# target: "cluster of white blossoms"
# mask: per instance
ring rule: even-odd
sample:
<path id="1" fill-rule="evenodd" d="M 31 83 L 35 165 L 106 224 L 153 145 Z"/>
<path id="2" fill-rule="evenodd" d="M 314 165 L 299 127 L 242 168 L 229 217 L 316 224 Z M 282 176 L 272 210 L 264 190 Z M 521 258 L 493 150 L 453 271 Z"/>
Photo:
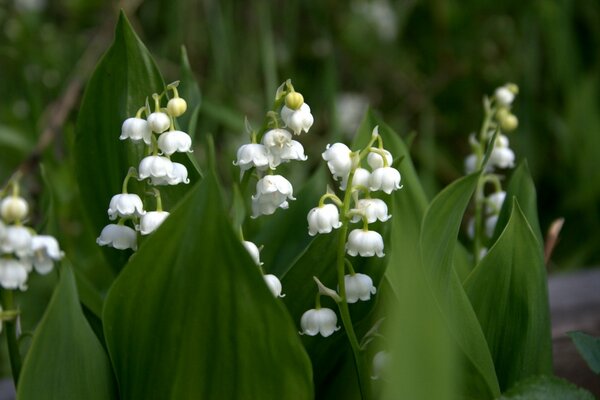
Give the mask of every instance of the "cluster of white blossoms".
<path id="1" fill-rule="evenodd" d="M 183 164 L 172 161 L 170 157 L 177 152 L 192 152 L 192 139 L 187 133 L 175 129 L 175 118 L 181 116 L 187 109 L 186 101 L 177 92 L 178 81 L 168 85 L 166 91 L 161 94 L 153 94 L 154 108 L 152 113 L 148 104 L 140 108 L 134 117 L 129 118 L 123 121 L 120 139 L 144 144 L 147 154 L 140 162 L 137 168 L 131 167 L 124 180 L 121 193 L 113 195 L 109 205 L 108 214 L 110 221 L 119 221 L 105 226 L 97 240 L 98 245 L 112 247 L 122 250 L 128 249 L 137 250 L 137 231 L 142 235 L 147 235 L 155 231 L 164 221 L 169 216 L 169 212 L 163 210 L 160 192 L 157 186 L 185 184 L 189 183 L 187 168 Z M 128 182 L 132 177 L 149 184 L 156 198 L 156 209 L 151 211 L 145 210 L 143 200 L 139 195 L 128 192 Z M 169 90 L 173 91 L 173 97 L 169 99 L 165 108 L 161 107 L 161 100 Z M 144 113 L 146 118 L 141 118 Z"/>
<path id="2" fill-rule="evenodd" d="M 262 215 L 273 215 L 278 208 L 285 209 L 289 207 L 288 200 L 296 200 L 293 196 L 293 186 L 284 176 L 273 173 L 279 165 L 292 161 L 303 161 L 307 160 L 302 143 L 292 139 L 293 135 L 299 135 L 308 132 L 314 121 L 310 108 L 304 101 L 303 94 L 296 92 L 289 79 L 279 87 L 275 96 L 274 108 L 267 113 L 267 131 L 261 132 L 253 131 L 247 123 L 248 132 L 250 136 L 250 142 L 239 147 L 237 154 L 237 160 L 232 163 L 240 168 L 240 181 L 248 173 L 255 172 L 258 179 L 256 186 L 256 194 L 252 196 L 252 218 L 257 218 Z M 260 251 L 256 243 L 242 239 L 242 243 L 255 263 L 261 270 L 265 282 L 275 297 L 284 297 L 280 280 L 274 274 L 264 274 L 260 260 Z"/>
<path id="3" fill-rule="evenodd" d="M 26 200 L 19 195 L 19 187 L 17 182 L 12 182 L 13 188 L 12 193 L 3 198 L 0 203 L 0 286 L 5 289 L 15 289 L 26 290 L 28 275 L 33 269 L 40 274 L 45 275 L 52 271 L 54 262 L 61 260 L 65 254 L 60 250 L 58 242 L 53 236 L 45 235 L 38 235 L 32 228 L 22 225 L 29 213 L 29 206 Z"/>
<path id="4" fill-rule="evenodd" d="M 343 227 L 343 241 L 350 223 L 362 223 L 362 228 L 351 229 L 345 244 L 345 251 L 348 256 L 384 257 L 384 242 L 380 233 L 369 229 L 369 225 L 378 221 L 384 222 L 390 219 L 386 202 L 382 199 L 370 197 L 374 191 L 389 194 L 401 188 L 401 177 L 399 171 L 391 166 L 393 162 L 393 155 L 383 147 L 383 141 L 378 131 L 378 127 L 374 127 L 369 144 L 362 150 L 353 152 L 343 143 L 328 145 L 322 156 L 335 180 L 340 182 L 340 188 L 344 193 L 343 201 L 331 190 L 322 196 L 318 206 L 310 210 L 307 217 L 309 234 L 313 236 L 317 234 L 326 234 Z M 369 275 L 354 272 L 350 261 L 345 259 L 349 274 L 344 275 L 344 283 L 337 283 L 340 294 L 333 295 L 329 288 L 326 292 L 320 287 L 320 292 L 329 295 L 339 301 L 354 303 L 360 300 L 367 301 L 377 292 Z M 325 337 L 331 335 L 335 330 L 337 319 L 335 312 L 329 309 L 317 307 L 306 312 L 301 319 L 302 333 L 313 336 L 319 333 Z M 372 147 L 377 141 L 378 147 Z M 325 203 L 328 199 L 333 203 Z M 361 165 L 366 160 L 366 166 Z M 343 284 L 344 290 L 339 288 Z"/>

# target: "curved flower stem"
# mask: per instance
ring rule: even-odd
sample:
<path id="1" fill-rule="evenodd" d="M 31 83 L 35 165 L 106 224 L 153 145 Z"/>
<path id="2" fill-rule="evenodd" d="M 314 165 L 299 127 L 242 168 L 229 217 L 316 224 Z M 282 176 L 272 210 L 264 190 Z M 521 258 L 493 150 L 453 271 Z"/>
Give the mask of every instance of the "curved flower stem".
<path id="1" fill-rule="evenodd" d="M 349 210 L 352 197 L 352 192 L 348 189 L 345 193 L 341 214 L 342 227 L 340 229 L 337 253 L 337 272 L 339 291 L 342 300 L 337 303 L 338 305 L 343 325 L 352 349 L 357 376 L 362 399 L 370 399 L 370 386 L 369 377 L 365 370 L 364 365 L 360 351 L 360 347 L 352 322 L 346 297 L 345 278 L 345 265 L 346 261 L 345 254 L 345 245 L 350 221 L 347 215 Z M 353 169 L 348 176 L 348 187 L 351 187 L 354 173 Z"/>
<path id="2" fill-rule="evenodd" d="M 17 331 L 17 315 L 14 319 L 4 321 L 5 328 L 10 361 L 13 378 L 16 387 L 18 383 L 20 373 L 22 365 L 22 360 L 18 344 Z M 2 305 L 4 310 L 8 311 L 14 309 L 14 295 L 12 290 L 2 290 Z"/>

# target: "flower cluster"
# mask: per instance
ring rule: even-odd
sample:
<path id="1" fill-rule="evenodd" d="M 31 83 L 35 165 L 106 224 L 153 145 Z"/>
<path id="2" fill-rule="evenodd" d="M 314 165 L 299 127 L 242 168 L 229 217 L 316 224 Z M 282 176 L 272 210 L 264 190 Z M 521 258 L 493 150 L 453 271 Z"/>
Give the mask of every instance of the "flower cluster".
<path id="1" fill-rule="evenodd" d="M 122 125 L 120 139 L 144 144 L 147 154 L 139 163 L 138 168 L 131 167 L 124 180 L 121 193 L 114 195 L 110 201 L 108 212 L 109 220 L 119 222 L 106 225 L 97 239 L 99 245 L 112 247 L 122 250 L 128 249 L 137 250 L 137 231 L 142 235 L 147 235 L 155 231 L 170 214 L 163 210 L 160 192 L 158 186 L 185 184 L 189 183 L 188 172 L 184 164 L 171 161 L 171 156 L 177 152 L 192 152 L 191 138 L 187 133 L 175 129 L 175 118 L 181 116 L 187 109 L 186 101 L 177 92 L 178 81 L 168 85 L 166 91 L 161 94 L 153 94 L 154 108 L 152 113 L 148 104 L 140 108 L 134 117 L 126 119 Z M 139 195 L 128 192 L 128 184 L 131 177 L 147 182 L 156 198 L 156 209 L 151 211 L 145 210 L 143 200 Z M 161 106 L 161 99 L 171 90 L 174 98 L 169 99 L 165 108 Z M 132 226 L 127 225 L 128 220 Z M 141 118 L 144 113 L 146 118 Z"/>
<path id="2" fill-rule="evenodd" d="M 262 274 L 265 282 L 267 286 L 275 297 L 282 297 L 286 296 L 282 293 L 282 286 L 280 281 L 275 275 L 271 274 Z M 247 241 L 242 239 L 242 243 L 245 248 L 256 265 L 260 268 L 261 272 L 263 263 L 260 260 L 260 251 L 257 245 L 251 241 Z"/>
<path id="3" fill-rule="evenodd" d="M 299 135 L 303 132 L 308 132 L 314 120 L 309 107 L 300 93 L 295 91 L 289 79 L 279 87 L 276 95 L 274 109 L 267 113 L 268 129 L 260 135 L 249 127 L 251 142 L 243 145 L 237 150 L 237 160 L 233 163 L 240 168 L 240 179 L 249 170 L 254 169 L 259 177 L 256 187 L 256 193 L 252 198 L 252 217 L 256 218 L 262 215 L 272 215 L 278 208 L 287 209 L 289 205 L 288 200 L 294 200 L 292 184 L 284 177 L 273 173 L 280 164 L 295 160 L 304 161 L 308 158 L 304 153 L 304 149 L 301 143 L 292 139 L 293 135 Z"/>
<path id="4" fill-rule="evenodd" d="M 392 167 L 393 155 L 383 147 L 383 141 L 376 126 L 370 141 L 364 149 L 354 152 L 342 142 L 328 145 L 322 155 L 334 179 L 340 182 L 340 190 L 344 191 L 343 200 L 330 190 L 322 196 L 318 206 L 310 210 L 307 216 L 309 235 L 332 233 L 332 230 L 342 228 L 342 238 L 345 242 L 345 253 L 352 257 L 358 256 L 365 257 L 384 257 L 384 242 L 380 233 L 369 229 L 369 225 L 378 221 L 384 222 L 391 218 L 385 200 L 370 197 L 374 191 L 389 194 L 401 188 L 401 177 L 399 171 Z M 354 303 L 359 300 L 368 301 L 376 292 L 372 279 L 367 275 L 355 272 L 350 261 L 346 258 L 340 262 L 342 267 L 347 266 L 349 274 L 344 275 L 344 280 L 338 283 L 339 301 Z M 302 316 L 301 323 L 303 334 L 314 335 L 321 333 L 324 337 L 332 334 L 337 320 L 333 310 L 318 308 L 309 310 Z M 350 224 L 362 222 L 362 227 L 351 230 L 346 239 L 346 234 Z M 334 297 L 331 292 L 319 290 L 323 293 Z M 377 142 L 377 148 L 372 146 Z M 366 166 L 361 165 L 366 160 Z M 325 203 L 328 199 L 332 203 Z"/>
<path id="5" fill-rule="evenodd" d="M 22 225 L 29 213 L 29 206 L 26 200 L 19 195 L 19 186 L 17 182 L 12 182 L 12 193 L 2 199 L 0 203 L 0 287 L 7 289 L 15 289 L 26 290 L 28 275 L 33 270 L 43 275 L 48 274 L 53 268 L 54 262 L 62 259 L 64 254 L 60 249 L 58 242 L 53 236 L 45 235 L 38 235 L 32 228 Z"/>

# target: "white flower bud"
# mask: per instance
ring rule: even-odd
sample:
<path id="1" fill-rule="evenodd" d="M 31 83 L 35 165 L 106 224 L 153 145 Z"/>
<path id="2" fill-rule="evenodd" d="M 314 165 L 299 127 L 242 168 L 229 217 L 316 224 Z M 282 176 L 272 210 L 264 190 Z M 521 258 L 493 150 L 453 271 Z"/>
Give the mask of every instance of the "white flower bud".
<path id="1" fill-rule="evenodd" d="M 160 178 L 167 179 L 172 176 L 173 170 L 173 164 L 169 158 L 161 156 L 147 156 L 141 160 L 138 170 L 138 179 L 141 180 L 149 178 Z"/>
<path id="2" fill-rule="evenodd" d="M 501 209 L 506 197 L 506 191 L 498 191 L 488 196 L 486 200 L 486 212 L 489 214 L 498 214 Z"/>
<path id="3" fill-rule="evenodd" d="M 169 116 L 165 113 L 161 112 L 154 112 L 149 115 L 147 119 L 149 126 L 152 131 L 157 133 L 161 133 L 167 130 L 170 126 L 170 120 Z"/>
<path id="4" fill-rule="evenodd" d="M 114 220 L 117 218 L 139 217 L 145 214 L 141 198 L 136 194 L 123 193 L 114 195 L 111 199 L 108 210 L 108 215 L 110 220 Z"/>
<path id="5" fill-rule="evenodd" d="M 6 289 L 17 289 L 24 290 L 27 288 L 26 283 L 28 276 L 28 271 L 32 268 L 26 262 L 14 259 L 8 259 L 0 258 L 0 285 Z"/>
<path id="6" fill-rule="evenodd" d="M 161 134 L 158 139 L 158 146 L 162 153 L 169 156 L 176 152 L 192 152 L 191 146 L 192 142 L 191 137 L 187 133 L 177 130 L 173 130 Z"/>
<path id="7" fill-rule="evenodd" d="M 0 241 L 0 250 L 2 253 L 9 254 L 13 253 L 20 257 L 26 257 L 31 255 L 32 249 L 31 251 L 32 235 L 30 230 L 22 226 L 7 226 L 6 228 L 5 235 L 2 241 Z"/>
<path id="8" fill-rule="evenodd" d="M 312 125 L 314 121 L 310 108 L 306 103 L 303 103 L 298 110 L 294 110 L 286 106 L 283 106 L 281 112 L 281 117 L 285 124 L 297 135 L 301 134 L 301 131 L 308 132 Z"/>
<path id="9" fill-rule="evenodd" d="M 334 229 L 340 228 L 342 224 L 339 219 L 339 209 L 333 204 L 326 204 L 322 207 L 316 207 L 310 210 L 307 217 L 309 228 L 309 235 L 314 236 L 318 233 L 324 234 L 325 233 L 330 233 Z"/>
<path id="10" fill-rule="evenodd" d="M 122 125 L 122 129 L 121 133 L 120 140 L 130 139 L 136 141 L 143 140 L 147 145 L 151 145 L 152 132 L 149 125 L 147 121 L 141 118 L 132 117 L 125 120 Z"/>
<path id="11" fill-rule="evenodd" d="M 237 160 L 232 163 L 240 168 L 240 180 L 245 171 L 253 167 L 260 171 L 266 170 L 269 164 L 269 159 L 266 146 L 260 144 L 251 143 L 240 146 L 237 152 Z"/>
<path id="12" fill-rule="evenodd" d="M 257 266 L 261 266 L 263 264 L 260 260 L 260 252 L 257 246 L 253 242 L 249 241 L 242 241 L 242 243 L 246 249 Z"/>
<path id="13" fill-rule="evenodd" d="M 363 257 L 371 257 L 375 255 L 382 258 L 385 254 L 383 253 L 384 245 L 383 238 L 378 232 L 372 231 L 366 231 L 362 229 L 355 229 L 350 232 L 346 246 L 347 253 L 351 256 L 355 256 L 359 255 Z"/>
<path id="14" fill-rule="evenodd" d="M 393 191 L 401 188 L 400 184 L 401 178 L 399 171 L 394 168 L 390 167 L 382 167 L 374 170 L 371 174 L 369 182 L 369 189 L 373 191 L 381 190 L 388 194 L 389 194 Z"/>
<path id="15" fill-rule="evenodd" d="M 64 253 L 60 250 L 58 242 L 53 236 L 43 235 L 39 235 L 32 238 L 32 246 L 33 255 L 31 259 L 33 266 L 38 273 L 43 275 L 48 273 L 52 270 L 54 262 L 60 260 L 64 257 Z"/>
<path id="16" fill-rule="evenodd" d="M 384 167 L 384 162 L 383 158 L 379 153 L 375 152 L 369 152 L 367 156 L 367 162 L 370 167 L 373 170 Z M 387 163 L 388 167 L 392 165 L 393 161 L 393 157 L 389 151 L 383 149 Z"/>
<path id="17" fill-rule="evenodd" d="M 504 106 L 509 106 L 514 101 L 515 95 L 514 93 L 505 86 L 500 86 L 502 87 L 498 87 L 495 91 L 494 96 L 498 102 L 500 104 Z"/>
<path id="18" fill-rule="evenodd" d="M 345 275 L 344 279 L 345 283 L 346 293 L 346 299 L 347 303 L 355 303 L 359 300 L 366 301 L 370 300 L 371 296 L 376 293 L 376 289 L 373 285 L 372 279 L 368 275 L 357 273 L 353 275 Z"/>
<path id="19" fill-rule="evenodd" d="M 354 173 L 352 182 L 352 186 L 360 186 L 369 187 L 369 182 L 371 173 L 367 170 L 363 168 L 356 168 Z M 342 178 L 342 181 L 340 187 L 341 190 L 346 190 L 347 182 L 349 178 L 349 175 L 347 175 Z"/>
<path id="20" fill-rule="evenodd" d="M 140 224 L 136 226 L 136 229 L 139 230 L 142 235 L 147 235 L 155 231 L 164 221 L 169 215 L 169 212 L 163 211 L 151 211 L 145 213 L 140 219 Z"/>
<path id="21" fill-rule="evenodd" d="M 278 175 L 268 175 L 257 181 L 256 194 L 252 197 L 253 219 L 261 215 L 269 215 L 275 212 L 277 208 L 287 209 L 289 205 L 286 199 L 295 200 L 293 193 L 293 188 L 290 182 L 282 176 Z"/>
<path id="22" fill-rule="evenodd" d="M 177 97 L 170 99 L 167 104 L 167 113 L 173 117 L 178 117 L 184 114 L 187 109 L 187 104 L 185 100 L 181 98 Z"/>
<path id="23" fill-rule="evenodd" d="M 391 215 L 388 215 L 388 209 L 387 205 L 383 200 L 379 199 L 361 199 L 357 201 L 356 208 L 352 211 L 357 211 L 363 214 L 367 219 L 367 223 L 373 223 L 378 220 L 384 222 L 391 218 Z M 359 222 L 361 219 L 361 215 L 353 215 L 351 222 Z"/>
<path id="24" fill-rule="evenodd" d="M 17 196 L 12 196 L 12 195 L 3 199 L 0 205 L 0 215 L 7 223 L 23 220 L 27 216 L 29 209 L 28 203 L 24 198 Z"/>
<path id="25" fill-rule="evenodd" d="M 385 372 L 388 367 L 390 360 L 389 361 L 390 356 L 388 352 L 384 351 L 379 351 L 381 352 L 376 353 L 373 359 L 372 374 L 371 378 L 375 380 L 380 379 L 385 375 Z"/>
<path id="26" fill-rule="evenodd" d="M 137 250 L 137 235 L 134 229 L 124 225 L 110 224 L 105 226 L 96 241 L 98 245 L 113 247 L 120 250 L 130 249 Z"/>
<path id="27" fill-rule="evenodd" d="M 331 173 L 336 180 L 339 178 L 347 178 L 352 167 L 351 150 L 344 143 L 335 143 L 332 145 L 327 144 L 326 151 L 322 153 L 322 157 L 326 162 Z"/>
<path id="28" fill-rule="evenodd" d="M 265 282 L 275 297 L 283 297 L 286 296 L 282 294 L 282 286 L 280 281 L 275 275 L 269 274 L 267 274 L 262 277 L 264 278 Z"/>
<path id="29" fill-rule="evenodd" d="M 340 328 L 337 324 L 337 316 L 334 311 L 328 308 L 321 308 L 317 309 L 312 309 L 307 311 L 302 315 L 300 324 L 302 329 L 301 334 L 305 334 L 310 336 L 314 336 L 320 333 L 324 337 L 328 337 Z"/>
<path id="30" fill-rule="evenodd" d="M 487 217 L 485 221 L 485 232 L 486 236 L 490 238 L 493 236 L 497 223 L 498 219 L 498 215 L 494 215 Z"/>

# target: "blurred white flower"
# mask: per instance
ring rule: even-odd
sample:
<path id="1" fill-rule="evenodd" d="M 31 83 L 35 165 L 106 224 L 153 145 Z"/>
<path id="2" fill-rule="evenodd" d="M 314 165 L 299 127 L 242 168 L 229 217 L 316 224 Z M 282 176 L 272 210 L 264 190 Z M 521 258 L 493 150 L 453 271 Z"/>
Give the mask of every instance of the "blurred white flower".
<path id="1" fill-rule="evenodd" d="M 53 236 L 45 235 L 37 235 L 32 238 L 32 252 L 31 261 L 35 269 L 38 273 L 43 275 L 49 273 L 52 269 L 55 261 L 61 260 L 64 256 L 64 252 L 61 251 L 57 240 Z"/>
<path id="2" fill-rule="evenodd" d="M 287 127 L 289 127 L 297 136 L 303 132 L 308 132 L 312 125 L 314 121 L 310 108 L 307 103 L 303 103 L 300 108 L 296 110 L 292 109 L 285 105 L 282 108 L 281 113 L 281 117 Z"/>
<path id="3" fill-rule="evenodd" d="M 493 193 L 486 198 L 486 212 L 489 214 L 498 214 L 501 209 L 506 197 L 506 191 L 498 191 Z"/>
<path id="4" fill-rule="evenodd" d="M 152 132 L 149 125 L 147 121 L 141 118 L 134 117 L 126 119 L 123 123 L 122 126 L 121 134 L 119 138 L 121 140 L 132 139 L 130 140 L 136 141 L 143 140 L 147 145 L 151 145 Z"/>
<path id="5" fill-rule="evenodd" d="M 20 257 L 26 257 L 30 255 L 32 251 L 31 247 L 32 239 L 32 235 L 29 229 L 22 226 L 16 226 L 12 225 L 6 227 L 4 238 L 0 242 L 0 251 L 5 254 L 9 254 L 13 253 Z"/>
<path id="6" fill-rule="evenodd" d="M 373 223 L 378 220 L 384 222 L 391 218 L 391 215 L 388 215 L 388 209 L 387 205 L 383 200 L 379 199 L 375 199 L 364 198 L 357 201 L 356 208 L 351 211 L 357 211 L 363 214 L 367 219 L 367 223 Z M 351 222 L 359 222 L 361 219 L 361 215 L 353 215 Z"/>
<path id="7" fill-rule="evenodd" d="M 502 87 L 498 87 L 495 91 L 494 96 L 498 102 L 499 103 L 504 106 L 508 106 L 511 105 L 515 98 L 515 94 L 505 86 L 500 86 Z"/>
<path id="8" fill-rule="evenodd" d="M 147 121 L 151 130 L 157 133 L 161 133 L 167 130 L 170 126 L 170 122 L 171 122 L 169 117 L 166 113 L 162 112 L 153 112 L 148 116 Z"/>
<path id="9" fill-rule="evenodd" d="M 169 156 L 176 152 L 192 152 L 191 146 L 192 142 L 191 137 L 187 133 L 176 130 L 168 131 L 161 134 L 158 139 L 158 146 L 162 153 Z"/>
<path id="10" fill-rule="evenodd" d="M 263 264 L 260 260 L 260 252 L 256 244 L 250 241 L 242 241 L 242 243 L 249 254 L 257 266 L 259 266 Z"/>
<path id="11" fill-rule="evenodd" d="M 349 303 L 355 303 L 359 300 L 366 301 L 370 300 L 371 296 L 376 293 L 376 289 L 373 285 L 373 281 L 367 274 L 357 273 L 353 275 L 345 275 L 344 279 L 345 283 L 346 293 L 346 301 Z"/>
<path id="12" fill-rule="evenodd" d="M 1 200 L 0 206 L 0 215 L 8 223 L 22 220 L 28 215 L 29 207 L 27 202 L 23 197 L 11 195 Z"/>
<path id="13" fill-rule="evenodd" d="M 344 143 L 335 143 L 332 145 L 328 144 L 325 152 L 322 153 L 322 157 L 327 163 L 329 169 L 334 178 L 335 179 L 348 177 L 350 171 L 352 167 L 351 150 Z"/>
<path id="14" fill-rule="evenodd" d="M 312 309 L 307 311 L 302 315 L 300 324 L 302 329 L 301 334 L 305 334 L 310 336 L 314 336 L 320 333 L 324 337 L 328 337 L 340 328 L 337 324 L 337 316 L 334 311 L 328 308 L 321 308 L 317 309 Z"/>
<path id="15" fill-rule="evenodd" d="M 31 270 L 31 265 L 25 261 L 21 260 L 0 258 L 0 285 L 6 289 L 15 289 L 26 290 L 26 284 L 28 276 L 28 271 Z"/>
<path id="16" fill-rule="evenodd" d="M 275 297 L 284 297 L 285 295 L 281 293 L 282 291 L 282 286 L 280 281 L 275 275 L 269 274 L 267 274 L 263 276 L 265 282 Z"/>
<path id="17" fill-rule="evenodd" d="M 333 204 L 326 204 L 322 207 L 316 207 L 310 210 L 307 217 L 309 228 L 309 235 L 314 236 L 318 233 L 324 234 L 325 233 L 330 233 L 334 229 L 340 228 L 342 224 L 339 219 L 339 211 L 337 206 Z"/>
<path id="18" fill-rule="evenodd" d="M 129 249 L 137 250 L 137 235 L 134 229 L 124 225 L 110 224 L 105 226 L 96 241 L 98 245 L 113 247 L 120 250 Z"/>
<path id="19" fill-rule="evenodd" d="M 335 116 L 342 132 L 354 132 L 359 128 L 362 117 L 365 113 L 368 107 L 368 98 L 360 94 L 352 93 L 342 93 L 336 98 L 335 111 Z"/>
<path id="20" fill-rule="evenodd" d="M 369 189 L 373 191 L 381 190 L 388 194 L 389 194 L 393 191 L 401 188 L 400 184 L 401 178 L 399 171 L 394 168 L 390 167 L 382 167 L 374 170 L 371 174 L 369 182 Z"/>
<path id="21" fill-rule="evenodd" d="M 347 253 L 351 256 L 355 256 L 359 255 L 363 257 L 371 257 L 375 255 L 379 257 L 383 257 L 384 244 L 382 236 L 378 232 L 372 231 L 366 231 L 362 229 L 355 229 L 350 232 L 346 246 Z"/>
<path id="22" fill-rule="evenodd" d="M 388 352 L 384 351 L 379 351 L 381 352 L 376 353 L 373 359 L 372 374 L 371 378 L 375 380 L 380 379 L 385 375 L 385 372 L 388 367 L 390 360 L 389 361 L 390 356 Z"/>
<path id="23" fill-rule="evenodd" d="M 116 218 L 139 217 L 145 214 L 141 198 L 136 194 L 123 193 L 114 195 L 111 199 L 108 210 L 108 215 L 110 220 L 115 220 Z"/>
<path id="24" fill-rule="evenodd" d="M 374 170 L 384 167 L 384 161 L 382 155 L 376 152 L 369 152 L 367 156 L 367 162 L 370 167 Z M 393 157 L 389 151 L 383 149 L 388 168 L 392 165 L 393 161 Z"/>
<path id="25" fill-rule="evenodd" d="M 256 193 L 252 198 L 253 219 L 261 215 L 269 215 L 274 213 L 277 208 L 287 209 L 289 205 L 287 200 L 296 200 L 293 196 L 293 188 L 290 182 L 285 177 L 278 175 L 268 175 L 257 181 Z"/>
<path id="26" fill-rule="evenodd" d="M 498 215 L 494 215 L 487 217 L 485 221 L 485 232 L 486 236 L 490 238 L 493 236 L 497 223 L 498 219 Z"/>
<path id="27" fill-rule="evenodd" d="M 360 2 L 353 3 L 353 10 L 362 16 L 365 21 L 367 21 L 375 31 L 380 40 L 386 42 L 390 42 L 396 39 L 398 28 L 398 24 L 396 12 L 391 6 L 388 1 L 382 0 L 376 0 L 378 1 Z"/>
<path id="28" fill-rule="evenodd" d="M 501 169 L 510 168 L 514 167 L 515 154 L 510 148 L 506 147 L 495 147 L 492 151 L 490 157 L 489 164 L 494 167 L 501 168 Z"/>
<path id="29" fill-rule="evenodd" d="M 169 212 L 163 211 L 150 211 L 142 215 L 140 219 L 140 224 L 136 226 L 136 229 L 139 230 L 142 235 L 147 235 L 155 231 L 164 221 L 169 215 Z"/>

